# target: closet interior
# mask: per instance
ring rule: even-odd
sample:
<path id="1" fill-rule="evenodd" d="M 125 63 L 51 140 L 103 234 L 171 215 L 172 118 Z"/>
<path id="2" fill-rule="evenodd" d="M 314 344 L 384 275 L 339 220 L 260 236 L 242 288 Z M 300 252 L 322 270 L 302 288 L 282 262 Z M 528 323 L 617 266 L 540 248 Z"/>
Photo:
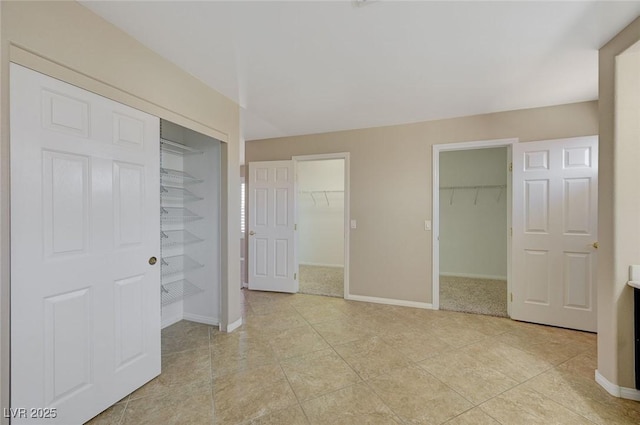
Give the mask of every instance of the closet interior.
<path id="1" fill-rule="evenodd" d="M 160 191 L 161 207 L 161 276 L 162 328 L 183 319 L 214 325 L 218 324 L 220 308 L 220 197 L 221 150 L 220 141 L 167 121 L 161 119 Z"/>

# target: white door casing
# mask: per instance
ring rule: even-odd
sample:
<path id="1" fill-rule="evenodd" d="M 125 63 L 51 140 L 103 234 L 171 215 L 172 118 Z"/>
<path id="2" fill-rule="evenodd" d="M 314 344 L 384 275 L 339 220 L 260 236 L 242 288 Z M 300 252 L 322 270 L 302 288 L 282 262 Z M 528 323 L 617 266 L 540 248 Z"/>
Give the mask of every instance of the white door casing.
<path id="1" fill-rule="evenodd" d="M 513 300 L 511 315 L 513 319 L 588 331 L 596 331 L 596 297 L 595 276 L 597 244 L 597 210 L 598 153 L 597 136 L 513 144 L 513 219 L 512 286 Z"/>
<path id="2" fill-rule="evenodd" d="M 249 289 L 258 290 L 296 293 L 298 289 L 295 266 L 295 214 L 294 201 L 295 177 L 293 160 L 284 161 L 266 161 L 249 163 L 249 174 L 247 179 L 249 194 L 248 206 L 249 214 L 248 236 L 249 240 L 249 260 L 248 283 Z"/>
<path id="3" fill-rule="evenodd" d="M 48 420 L 35 417 L 27 409 L 26 418 L 13 419 L 12 423 L 83 423 L 160 373 L 160 266 L 150 264 L 150 256 L 159 257 L 159 122 L 157 118 L 12 63 L 10 69 L 11 119 L 11 408 L 56 408 L 55 417 Z"/>

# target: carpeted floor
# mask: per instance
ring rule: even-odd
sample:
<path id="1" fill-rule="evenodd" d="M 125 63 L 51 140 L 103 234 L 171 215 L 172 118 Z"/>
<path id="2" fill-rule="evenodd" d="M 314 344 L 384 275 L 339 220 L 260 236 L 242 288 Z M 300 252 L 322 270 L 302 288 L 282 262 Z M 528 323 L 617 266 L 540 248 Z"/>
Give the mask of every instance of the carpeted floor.
<path id="1" fill-rule="evenodd" d="M 481 314 L 503 317 L 508 317 L 507 308 L 507 282 L 503 280 L 480 279 L 440 275 L 440 309 L 445 310 Z"/>
<path id="2" fill-rule="evenodd" d="M 300 278 L 299 283 L 299 293 L 330 296 L 344 298 L 344 267 L 329 267 L 319 266 L 299 265 Z"/>

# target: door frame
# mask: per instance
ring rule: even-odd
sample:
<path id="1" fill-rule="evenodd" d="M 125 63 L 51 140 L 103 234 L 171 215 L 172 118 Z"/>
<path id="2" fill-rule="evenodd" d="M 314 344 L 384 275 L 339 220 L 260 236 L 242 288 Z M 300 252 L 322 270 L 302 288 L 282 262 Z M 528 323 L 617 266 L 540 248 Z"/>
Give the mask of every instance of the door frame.
<path id="1" fill-rule="evenodd" d="M 442 144 L 437 144 L 433 145 L 432 154 L 432 230 L 432 308 L 439 311 L 440 297 L 439 295 L 440 283 L 439 277 L 440 273 L 440 267 L 439 262 L 440 258 L 439 245 L 440 226 L 439 212 L 440 200 L 439 177 L 440 165 L 439 156 L 441 152 L 482 149 L 503 147 L 507 147 L 507 165 L 511 163 L 512 159 L 512 145 L 519 142 L 519 138 L 500 139 Z M 507 188 L 506 192 L 507 200 L 507 296 L 511 293 L 511 235 L 509 230 L 512 225 L 512 176 L 511 172 L 507 172 Z M 511 313 L 511 303 L 507 301 L 507 309 L 509 316 Z"/>
<path id="2" fill-rule="evenodd" d="M 350 215 L 350 152 L 341 152 L 339 153 L 316 154 L 292 156 L 295 172 L 294 197 L 295 219 L 297 224 L 298 220 L 298 198 L 297 194 L 298 188 L 298 162 L 337 159 L 344 159 L 344 256 L 344 291 L 343 298 L 348 300 L 350 295 L 349 288 L 349 259 Z M 296 272 L 299 276 L 298 234 L 297 230 L 295 233 L 295 250 L 296 254 L 295 263 L 295 268 Z"/>

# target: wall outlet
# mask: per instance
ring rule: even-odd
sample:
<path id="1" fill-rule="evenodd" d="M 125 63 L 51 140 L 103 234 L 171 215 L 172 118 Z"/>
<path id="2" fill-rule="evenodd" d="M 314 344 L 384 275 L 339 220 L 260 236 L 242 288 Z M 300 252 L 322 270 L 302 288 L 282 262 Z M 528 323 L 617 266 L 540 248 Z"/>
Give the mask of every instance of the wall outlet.
<path id="1" fill-rule="evenodd" d="M 351 219 L 350 224 L 351 229 L 355 229 L 357 228 L 357 224 L 356 220 L 352 220 Z"/>
<path id="2" fill-rule="evenodd" d="M 427 231 L 431 231 L 432 229 L 432 227 L 431 220 L 425 220 L 424 225 L 424 230 Z"/>

